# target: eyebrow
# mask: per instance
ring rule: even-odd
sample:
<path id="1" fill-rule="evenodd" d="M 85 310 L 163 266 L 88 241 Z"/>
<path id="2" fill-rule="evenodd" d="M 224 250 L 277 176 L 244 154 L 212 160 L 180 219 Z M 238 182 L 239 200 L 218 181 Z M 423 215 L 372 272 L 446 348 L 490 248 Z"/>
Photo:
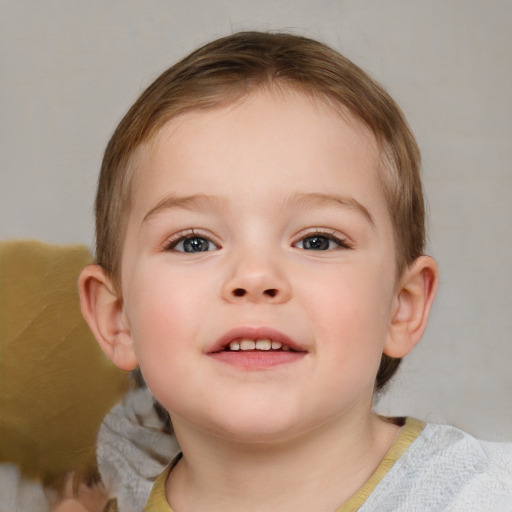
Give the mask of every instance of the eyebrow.
<path id="1" fill-rule="evenodd" d="M 285 205 L 294 207 L 300 209 L 311 209 L 317 207 L 327 207 L 331 206 L 347 208 L 362 214 L 371 225 L 375 227 L 375 222 L 368 209 L 361 203 L 354 198 L 331 194 L 315 193 L 300 193 L 294 195 L 285 201 Z M 141 225 L 162 211 L 178 208 L 190 210 L 198 209 L 225 208 L 228 199 L 217 196 L 212 196 L 204 194 L 186 196 L 166 196 L 147 212 L 143 219 Z"/>
<path id="2" fill-rule="evenodd" d="M 346 197 L 333 194 L 313 193 L 302 193 L 293 196 L 286 202 L 301 209 L 309 209 L 317 207 L 332 206 L 347 208 L 363 215 L 372 226 L 375 226 L 375 221 L 367 208 L 353 197 Z"/>
<path id="3" fill-rule="evenodd" d="M 212 208 L 223 208 L 226 204 L 226 200 L 220 197 L 203 194 L 196 194 L 198 195 L 182 196 L 178 196 L 170 195 L 165 197 L 147 212 L 143 219 L 141 224 L 143 224 L 151 218 L 162 211 L 179 208 L 179 209 L 196 210 L 202 210 Z"/>

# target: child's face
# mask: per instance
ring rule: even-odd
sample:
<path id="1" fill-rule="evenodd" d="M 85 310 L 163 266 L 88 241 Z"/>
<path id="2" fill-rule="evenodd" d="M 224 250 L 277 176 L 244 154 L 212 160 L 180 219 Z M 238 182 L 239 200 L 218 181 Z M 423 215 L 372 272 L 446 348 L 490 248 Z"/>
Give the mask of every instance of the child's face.
<path id="1" fill-rule="evenodd" d="M 276 440 L 305 433 L 329 421 L 338 421 L 369 411 L 379 362 L 389 340 L 389 327 L 396 305 L 396 275 L 392 225 L 378 177 L 379 153 L 374 136 L 356 120 L 343 118 L 297 93 L 277 95 L 261 91 L 230 107 L 186 114 L 167 123 L 154 143 L 138 150 L 134 158 L 136 169 L 133 198 L 122 260 L 123 313 L 141 369 L 156 398 L 168 409 L 177 427 L 184 422 L 215 434 L 242 439 Z M 225 350 L 232 341 L 232 349 L 260 340 L 261 351 Z M 291 344 L 293 351 L 266 349 L 273 344 Z"/>

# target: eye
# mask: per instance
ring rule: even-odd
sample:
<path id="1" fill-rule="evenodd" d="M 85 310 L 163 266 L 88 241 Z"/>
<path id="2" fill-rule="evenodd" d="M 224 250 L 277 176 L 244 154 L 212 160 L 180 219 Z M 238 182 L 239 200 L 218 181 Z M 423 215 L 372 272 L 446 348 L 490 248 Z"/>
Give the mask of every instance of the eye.
<path id="1" fill-rule="evenodd" d="M 323 233 L 315 233 L 304 237 L 294 244 L 294 246 L 300 249 L 314 251 L 324 251 L 342 248 L 348 248 L 347 243 L 341 239 L 331 234 Z"/>
<path id="2" fill-rule="evenodd" d="M 212 251 L 218 249 L 218 246 L 206 237 L 195 235 L 190 235 L 188 236 L 183 236 L 172 242 L 168 245 L 168 249 L 175 251 L 189 253 L 194 253 Z"/>

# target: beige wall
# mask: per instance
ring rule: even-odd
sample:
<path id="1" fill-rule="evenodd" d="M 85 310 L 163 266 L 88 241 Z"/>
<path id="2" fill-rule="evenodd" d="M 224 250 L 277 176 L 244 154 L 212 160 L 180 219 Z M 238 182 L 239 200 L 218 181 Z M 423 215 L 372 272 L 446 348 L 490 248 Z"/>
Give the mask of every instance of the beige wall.
<path id="1" fill-rule="evenodd" d="M 401 104 L 419 140 L 424 155 L 424 176 L 431 209 L 431 250 L 441 266 L 441 289 L 428 332 L 418 350 L 410 357 L 381 407 L 385 411 L 453 423 L 484 437 L 512 440 L 512 53 L 512 2 L 504 0 L 284 0 L 276 1 L 80 0 L 72 1 L 0 0 L 0 238 L 31 237 L 47 241 L 92 243 L 91 209 L 96 178 L 104 145 L 117 122 L 136 96 L 158 73 L 194 47 L 214 37 L 243 29 L 288 29 L 321 39 L 339 49 L 381 81 Z"/>

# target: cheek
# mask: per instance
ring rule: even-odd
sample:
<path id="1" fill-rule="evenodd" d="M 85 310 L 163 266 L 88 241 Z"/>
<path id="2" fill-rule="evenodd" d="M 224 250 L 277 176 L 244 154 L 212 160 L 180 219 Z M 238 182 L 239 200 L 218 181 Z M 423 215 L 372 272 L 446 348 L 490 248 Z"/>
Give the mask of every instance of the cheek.
<path id="1" fill-rule="evenodd" d="M 390 318 L 391 280 L 381 273 L 379 268 L 373 269 L 368 266 L 360 269 L 348 266 L 338 272 L 333 272 L 329 279 L 324 281 L 329 283 L 326 288 L 312 288 L 304 309 L 312 315 L 311 319 L 331 356 L 344 366 L 352 362 L 365 361 L 378 366 L 388 331 Z"/>
<path id="2" fill-rule="evenodd" d="M 322 325 L 343 325 L 345 330 L 349 329 L 363 332 L 388 323 L 391 302 L 392 288 L 391 280 L 379 269 L 373 269 L 369 266 L 359 266 L 344 267 L 339 271 L 332 272 L 323 279 L 326 286 L 309 286 L 309 299 L 308 309 L 314 312 L 315 316 L 323 317 Z M 308 286 L 306 281 L 303 286 Z"/>
<path id="3" fill-rule="evenodd" d="M 197 308 L 197 299 L 177 277 L 159 272 L 157 268 L 153 268 L 153 272 L 137 272 L 133 274 L 127 296 L 133 298 L 126 305 L 126 312 L 134 345 L 141 367 L 147 364 L 155 365 L 160 362 L 168 364 L 178 357 L 184 348 L 194 337 L 194 333 L 199 325 L 199 320 L 195 312 Z"/>
<path id="4" fill-rule="evenodd" d="M 155 398 L 167 408 L 172 410 L 176 408 L 176 397 L 172 390 L 180 389 L 189 377 L 190 368 L 194 363 L 193 359 L 195 352 L 189 349 L 193 345 L 195 325 L 193 317 L 187 316 L 187 312 L 194 311 L 186 300 L 180 300 L 180 294 L 174 293 L 163 293 L 160 286 L 140 294 L 136 314 L 131 316 L 132 328 L 132 337 L 134 348 L 142 374 L 148 386 Z"/>

